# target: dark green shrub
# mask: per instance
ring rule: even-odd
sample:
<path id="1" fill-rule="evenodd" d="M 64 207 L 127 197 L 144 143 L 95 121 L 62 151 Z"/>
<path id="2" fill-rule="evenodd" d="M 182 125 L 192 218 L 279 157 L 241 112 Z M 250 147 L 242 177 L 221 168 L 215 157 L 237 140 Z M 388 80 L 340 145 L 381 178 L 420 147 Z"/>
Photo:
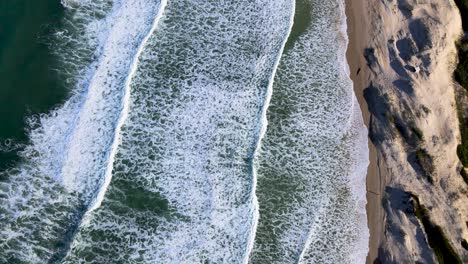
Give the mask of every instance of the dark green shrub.
<path id="1" fill-rule="evenodd" d="M 454 77 L 457 82 L 463 87 L 468 90 L 468 44 L 466 41 L 464 42 L 461 41 L 457 43 L 458 53 L 458 58 L 459 62 L 456 69 L 454 73 Z"/>
<path id="2" fill-rule="evenodd" d="M 468 0 L 455 0 L 455 2 L 459 9 L 461 14 L 463 27 L 466 32 L 468 29 Z"/>
<path id="3" fill-rule="evenodd" d="M 462 247 L 466 250 L 468 250 L 468 243 L 464 238 L 461 243 Z"/>
<path id="4" fill-rule="evenodd" d="M 423 105 L 421 107 L 425 114 L 427 114 L 431 113 L 431 111 L 427 106 Z"/>
<path id="5" fill-rule="evenodd" d="M 431 184 L 433 183 L 432 175 L 435 170 L 432 157 L 429 154 L 425 149 L 419 148 L 416 152 L 416 160 L 418 164 L 419 164 L 423 171 L 424 175 Z"/>
<path id="6" fill-rule="evenodd" d="M 394 127 L 395 125 L 396 130 L 403 138 L 406 142 L 408 144 L 414 147 L 418 146 L 420 142 L 420 141 L 424 140 L 424 136 L 422 131 L 417 127 L 415 122 L 409 118 L 400 117 L 396 115 L 395 115 L 388 121 L 393 121 Z M 410 120 L 411 121 L 406 121 L 406 120 Z"/>
<path id="7" fill-rule="evenodd" d="M 458 58 L 459 62 L 455 71 L 454 72 L 454 79 L 466 90 L 468 90 L 468 44 L 466 38 L 464 41 L 462 40 L 457 43 L 458 54 Z M 460 160 L 464 167 L 468 167 L 468 120 L 465 119 L 465 114 L 459 106 L 458 112 L 460 123 L 460 131 L 462 142 L 457 148 L 457 153 Z M 468 0 L 455 0 L 461 14 L 463 27 L 464 31 L 468 31 Z"/>
<path id="8" fill-rule="evenodd" d="M 468 174 L 463 167 L 460 171 L 460 174 L 463 178 L 466 184 L 467 183 L 468 185 Z"/>
<path id="9" fill-rule="evenodd" d="M 446 237 L 441 227 L 433 223 L 430 219 L 428 210 L 424 206 L 420 204 L 418 197 L 414 195 L 410 195 L 414 198 L 414 204 L 415 214 L 422 224 L 427 237 L 428 242 L 430 246 L 433 250 L 437 258 L 439 263 L 444 264 L 444 263 L 449 264 L 461 264 L 462 262 L 459 256 L 450 243 Z"/>
<path id="10" fill-rule="evenodd" d="M 419 140 L 423 140 L 424 139 L 423 132 L 418 128 L 414 122 L 411 122 L 410 127 L 412 132 L 416 135 Z"/>
<path id="11" fill-rule="evenodd" d="M 458 145 L 457 148 L 457 153 L 458 157 L 463 165 L 463 166 L 468 167 L 468 149 L 467 147 L 463 145 L 463 138 L 462 140 L 462 144 Z"/>
<path id="12" fill-rule="evenodd" d="M 468 119 L 465 117 L 466 115 L 460 102 L 463 99 L 456 97 L 457 112 L 459 121 L 459 126 L 461 138 L 461 142 L 462 143 L 457 146 L 457 155 L 460 161 L 463 165 L 464 167 L 468 167 Z M 462 96 L 464 95 L 459 95 Z"/>

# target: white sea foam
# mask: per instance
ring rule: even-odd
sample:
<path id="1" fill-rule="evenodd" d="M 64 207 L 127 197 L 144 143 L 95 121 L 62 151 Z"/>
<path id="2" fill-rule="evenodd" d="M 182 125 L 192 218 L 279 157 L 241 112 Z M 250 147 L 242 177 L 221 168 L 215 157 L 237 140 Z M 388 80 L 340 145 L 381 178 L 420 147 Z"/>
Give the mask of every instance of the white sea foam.
<path id="1" fill-rule="evenodd" d="M 289 27 L 291 5 L 289 1 L 256 1 L 247 3 L 225 2 L 169 1 L 162 19 L 141 55 L 137 71 L 132 81 L 128 116 L 121 130 L 122 140 L 115 157 L 113 177 L 100 208 L 93 212 L 91 220 L 80 231 L 67 259 L 68 263 L 78 263 L 83 255 L 92 255 L 95 262 L 103 262 L 111 256 L 118 256 L 115 261 L 130 261 L 136 263 L 170 262 L 185 263 L 216 262 L 240 262 L 245 259 L 255 223 L 255 215 L 252 168 L 252 159 L 262 128 L 262 113 L 271 74 Z M 145 199 L 141 201 L 137 194 L 144 195 Z M 102 234 L 96 242 L 96 234 Z"/>
<path id="2" fill-rule="evenodd" d="M 278 65 L 290 27 L 294 6 L 291 1 L 253 1 L 247 2 L 174 0 L 167 2 L 140 0 L 93 1 L 89 0 L 62 0 L 69 13 L 63 30 L 56 33 L 56 54 L 63 57 L 61 73 L 71 86 L 71 99 L 50 113 L 31 120 L 30 143 L 22 154 L 24 161 L 20 166 L 7 172 L 8 180 L 0 183 L 0 202 L 4 204 L 0 216 L 0 263 L 11 259 L 31 263 L 42 263 L 62 259 L 56 247 L 63 243 L 71 247 L 63 263 L 205 263 L 243 263 L 334 262 L 361 262 L 365 256 L 367 244 L 364 179 L 367 150 L 360 112 L 352 91 L 344 56 L 346 43 L 343 39 L 343 17 L 335 17 L 341 2 L 314 2 L 315 11 L 319 10 L 307 31 L 284 55 Z M 87 209 L 89 219 L 73 235 Z M 268 114 L 269 129 L 265 135 L 267 106 L 278 115 Z M 285 177 L 279 182 L 269 182 L 269 177 L 275 174 Z M 265 243 L 271 235 L 276 241 Z"/>
<path id="3" fill-rule="evenodd" d="M 138 46 L 147 33 L 157 12 L 158 3 L 140 0 L 118 1 L 63 1 L 64 6 L 68 8 L 63 27 L 54 34 L 51 40 L 51 46 L 62 60 L 58 70 L 70 87 L 70 99 L 49 113 L 30 119 L 29 139 L 31 143 L 21 152 L 22 162 L 19 166 L 2 173 L 2 177 L 8 178 L 2 185 L 0 196 L 2 203 L 2 220 L 0 251 L 0 262 L 8 260 L 32 263 L 41 263 L 58 260 L 81 218 L 84 210 L 88 206 L 103 180 L 107 159 L 121 107 L 125 80 Z"/>
<path id="4" fill-rule="evenodd" d="M 143 0 L 130 0 L 114 4 L 114 10 L 108 18 L 109 30 L 99 63 L 97 65 L 89 84 L 85 98 L 82 104 L 76 111 L 76 117 L 71 125 L 72 129 L 67 136 L 67 143 L 63 153 L 64 159 L 61 169 L 60 178 L 68 189 L 73 190 L 99 192 L 100 187 L 108 177 L 104 176 L 112 149 L 111 145 L 115 136 L 115 131 L 121 111 L 125 112 L 125 81 L 132 67 L 133 57 L 137 54 L 140 43 L 150 30 L 157 8 L 148 4 Z"/>
<path id="5" fill-rule="evenodd" d="M 350 263 L 360 263 L 364 262 L 367 256 L 369 248 L 369 232 L 367 220 L 367 212 L 366 208 L 367 198 L 367 190 L 366 186 L 367 170 L 369 163 L 368 134 L 368 130 L 365 126 L 360 106 L 355 95 L 352 81 L 350 78 L 350 70 L 346 55 L 349 43 L 349 39 L 347 29 L 347 21 L 345 5 L 345 1 L 339 1 L 339 10 L 341 14 L 341 33 L 345 40 L 345 44 L 338 56 L 342 58 L 344 68 L 344 72 L 348 78 L 351 88 L 353 92 L 350 99 L 352 101 L 349 130 L 354 131 L 353 136 L 354 141 L 352 142 L 350 155 L 354 160 L 350 169 L 349 180 L 349 184 L 356 210 L 354 220 L 358 229 L 358 233 L 349 256 Z"/>
<path id="6" fill-rule="evenodd" d="M 167 0 L 161 0 L 156 17 L 153 22 L 151 28 L 144 38 L 139 46 L 135 55 L 132 62 L 128 76 L 126 77 L 125 84 L 122 111 L 119 118 L 116 128 L 114 132 L 114 138 L 112 144 L 111 149 L 107 163 L 106 170 L 104 178 L 104 182 L 100 188 L 96 197 L 93 201 L 87 213 L 90 213 L 99 207 L 102 201 L 109 184 L 111 182 L 115 156 L 119 145 L 122 139 L 120 133 L 122 127 L 128 115 L 130 99 L 130 87 L 132 79 L 136 71 L 140 55 L 145 47 L 146 43 L 150 37 L 154 32 L 167 4 Z"/>
<path id="7" fill-rule="evenodd" d="M 349 246 L 347 260 L 351 263 L 364 263 L 367 256 L 369 233 L 367 226 L 366 203 L 366 183 L 367 169 L 369 162 L 369 152 L 367 144 L 367 129 L 364 125 L 361 110 L 354 93 L 353 84 L 349 77 L 350 73 L 349 66 L 347 62 L 346 53 L 349 40 L 347 33 L 347 27 L 344 1 L 339 0 L 338 3 L 338 10 L 341 15 L 339 32 L 340 46 L 337 50 L 337 68 L 342 70 L 340 73 L 351 91 L 348 98 L 351 103 L 349 110 L 349 118 L 346 123 L 345 128 L 349 132 L 348 139 L 346 143 L 349 149 L 348 159 L 350 159 L 348 171 L 346 176 L 348 180 L 348 185 L 352 196 L 351 203 L 355 202 L 354 206 L 350 206 L 351 213 L 349 221 L 354 221 L 356 224 L 355 236 L 351 238 L 351 243 Z M 314 237 L 322 235 L 313 233 L 323 228 L 322 226 L 318 226 L 312 228 L 300 257 L 300 262 L 306 262 L 305 257 Z"/>
<path id="8" fill-rule="evenodd" d="M 311 5 L 311 23 L 283 55 L 273 87 L 273 96 L 268 114 L 269 126 L 259 155 L 258 192 L 260 208 L 260 217 L 254 249 L 251 258 L 251 263 L 361 263 L 365 261 L 368 235 L 365 210 L 365 176 L 368 155 L 366 133 L 359 108 L 354 95 L 345 58 L 347 41 L 344 15 L 341 1 L 312 1 L 305 1 Z"/>
<path id="9" fill-rule="evenodd" d="M 283 40 L 280 50 L 279 50 L 273 67 L 273 71 L 270 77 L 268 84 L 267 93 L 264 104 L 262 108 L 262 125 L 259 138 L 254 152 L 254 160 L 259 159 L 257 157 L 257 156 L 261 148 L 261 144 L 266 132 L 268 123 L 267 116 L 267 110 L 270 103 L 273 90 L 273 84 L 277 69 L 287 41 L 292 29 L 294 21 L 295 7 L 295 1 L 292 1 L 290 12 L 289 27 L 288 31 Z M 255 211 L 252 228 L 250 232 L 251 236 L 249 237 L 247 249 L 247 253 L 245 254 L 243 263 L 248 263 L 249 261 L 251 252 L 254 246 L 256 230 L 258 225 L 259 215 L 259 208 L 258 199 L 256 195 L 257 187 L 257 165 L 255 161 L 254 164 L 252 173 L 253 177 L 252 182 L 252 200 L 253 208 Z"/>

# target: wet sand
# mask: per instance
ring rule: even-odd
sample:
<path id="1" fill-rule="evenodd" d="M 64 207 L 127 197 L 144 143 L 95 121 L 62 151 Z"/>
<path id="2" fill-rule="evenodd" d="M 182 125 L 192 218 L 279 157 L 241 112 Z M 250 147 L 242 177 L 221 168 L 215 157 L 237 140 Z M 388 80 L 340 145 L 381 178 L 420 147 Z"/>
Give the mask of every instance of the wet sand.
<path id="1" fill-rule="evenodd" d="M 346 11 L 348 28 L 349 44 L 347 53 L 347 57 L 350 68 L 351 78 L 353 80 L 355 93 L 362 111 L 365 124 L 369 129 L 371 121 L 371 116 L 366 102 L 363 95 L 364 89 L 369 86 L 369 80 L 370 72 L 363 54 L 365 49 L 368 45 L 371 35 L 367 13 L 367 8 L 366 1 L 362 0 L 346 0 Z M 381 202 L 383 191 L 385 184 L 385 171 L 382 167 L 378 152 L 375 147 L 369 139 L 369 156 L 370 162 L 367 174 L 367 209 L 368 225 L 370 233 L 369 246 L 369 252 L 366 263 L 373 263 L 378 255 L 378 251 L 383 235 L 384 212 Z"/>

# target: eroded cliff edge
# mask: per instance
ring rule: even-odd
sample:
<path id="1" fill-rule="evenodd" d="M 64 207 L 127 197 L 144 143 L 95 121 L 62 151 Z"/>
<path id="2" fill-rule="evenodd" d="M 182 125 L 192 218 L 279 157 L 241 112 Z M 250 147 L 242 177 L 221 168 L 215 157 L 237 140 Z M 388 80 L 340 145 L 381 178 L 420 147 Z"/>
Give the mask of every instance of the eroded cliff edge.
<path id="1" fill-rule="evenodd" d="M 368 263 L 468 263 L 468 252 L 465 247 L 468 236 L 468 186 L 463 177 L 463 167 L 457 155 L 457 147 L 461 142 L 458 114 L 468 112 L 466 91 L 454 82 L 452 76 L 458 61 L 456 43 L 462 36 L 462 25 L 459 10 L 453 1 L 445 0 L 420 1 L 412 0 L 379 0 L 363 1 L 349 0 L 348 7 L 350 43 L 349 54 L 354 52 L 358 55 L 348 55 L 353 80 L 369 129 L 369 137 L 376 150 L 372 158 L 368 178 L 368 210 L 371 235 Z M 461 121 L 463 129 L 463 115 Z"/>

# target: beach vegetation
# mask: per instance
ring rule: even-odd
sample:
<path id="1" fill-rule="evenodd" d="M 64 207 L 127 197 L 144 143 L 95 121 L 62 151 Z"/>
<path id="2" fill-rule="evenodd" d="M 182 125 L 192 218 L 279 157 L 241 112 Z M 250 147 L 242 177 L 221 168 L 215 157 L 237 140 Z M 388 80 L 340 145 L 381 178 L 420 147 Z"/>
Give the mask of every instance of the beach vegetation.
<path id="1" fill-rule="evenodd" d="M 454 78 L 464 89 L 468 91 L 468 41 L 465 35 L 465 39 L 459 40 L 456 44 L 458 51 L 458 63 L 457 67 L 454 72 Z M 459 120 L 460 126 L 461 144 L 457 148 L 457 154 L 461 162 L 464 167 L 468 167 L 468 118 L 466 118 L 466 114 L 463 108 L 460 104 L 461 99 L 458 95 L 455 99 L 456 99 L 457 105 L 457 109 Z M 462 23 L 464 31 L 468 31 L 468 0 L 454 0 L 460 11 L 462 19 Z"/>
<path id="2" fill-rule="evenodd" d="M 461 93 L 455 97 L 456 104 L 457 108 L 457 113 L 459 121 L 459 127 L 461 139 L 461 143 L 457 146 L 457 155 L 460 161 L 464 167 L 468 167 L 468 119 L 463 106 L 463 98 L 461 97 L 466 97 L 466 93 Z"/>
<path id="3" fill-rule="evenodd" d="M 416 151 L 416 160 L 423 172 L 423 174 L 431 184 L 433 184 L 433 180 L 432 175 L 435 171 L 435 167 L 433 163 L 433 159 L 430 155 L 426 150 L 422 148 L 418 148 Z"/>
<path id="4" fill-rule="evenodd" d="M 397 232 L 399 236 L 403 239 L 404 242 L 405 238 L 406 240 L 407 234 L 403 228 L 402 228 L 398 225 L 394 226 L 397 228 Z"/>
<path id="5" fill-rule="evenodd" d="M 395 128 L 405 141 L 411 148 L 416 149 L 424 139 L 423 131 L 418 127 L 415 120 L 415 116 L 420 117 L 420 111 L 417 111 L 415 114 L 407 108 L 400 113 L 402 114 L 393 114 L 393 118 L 391 120 Z"/>
<path id="6" fill-rule="evenodd" d="M 455 0 L 455 2 L 459 9 L 461 14 L 462 22 L 463 27 L 466 32 L 468 29 L 468 0 Z"/>
<path id="7" fill-rule="evenodd" d="M 462 167 L 460 171 L 460 174 L 465 182 L 466 183 L 468 184 L 468 173 L 464 170 L 466 169 Z"/>
<path id="8" fill-rule="evenodd" d="M 468 120 L 467 115 L 464 110 L 464 108 L 462 105 L 463 98 L 459 97 L 466 96 L 464 92 L 454 98 L 456 99 L 457 111 L 459 122 L 459 127 L 461 139 L 461 143 L 457 146 L 457 155 L 460 161 L 464 167 L 468 167 Z"/>
<path id="9" fill-rule="evenodd" d="M 418 128 L 414 122 L 411 122 L 410 124 L 410 128 L 413 134 L 416 135 L 419 140 L 423 140 L 424 138 L 422 130 Z"/>
<path id="10" fill-rule="evenodd" d="M 463 239 L 461 243 L 461 246 L 466 250 L 468 250 L 468 241 L 467 243 L 466 239 Z"/>
<path id="11" fill-rule="evenodd" d="M 386 115 L 385 116 L 389 122 L 395 124 L 396 127 L 395 119 L 393 115 L 389 112 L 388 112 L 384 114 Z"/>
<path id="12" fill-rule="evenodd" d="M 431 113 L 431 111 L 427 106 L 423 105 L 422 104 L 421 108 L 424 112 L 426 115 L 430 113 Z"/>
<path id="13" fill-rule="evenodd" d="M 430 218 L 428 209 L 424 206 L 420 204 L 419 199 L 416 195 L 411 194 L 413 201 L 414 211 L 416 216 L 421 223 L 426 234 L 429 245 L 433 250 L 439 263 L 461 264 L 462 263 L 461 259 L 457 253 L 452 246 L 450 242 L 447 238 L 441 227 L 433 223 Z"/>
<path id="14" fill-rule="evenodd" d="M 364 51 L 364 56 L 366 60 L 369 67 L 373 67 L 377 62 L 378 61 L 376 56 L 375 55 L 375 49 L 373 48 L 366 48 Z"/>
<path id="15" fill-rule="evenodd" d="M 405 122 L 403 118 L 401 118 L 398 116 L 392 116 L 388 121 L 392 121 L 395 127 L 398 132 L 405 140 L 408 144 L 414 147 L 418 146 L 420 142 L 420 141 L 424 140 L 424 136 L 422 130 L 417 127 L 415 122 L 412 120 L 408 122 Z M 405 118 L 408 119 L 412 119 L 410 118 Z"/>
<path id="16" fill-rule="evenodd" d="M 407 140 L 408 139 L 408 135 L 406 127 L 401 121 L 400 119 L 394 116 L 393 119 L 395 127 L 401 136 Z"/>
<path id="17" fill-rule="evenodd" d="M 463 165 L 464 167 L 468 167 L 468 147 L 465 140 L 465 142 L 464 143 L 463 136 L 465 135 L 462 135 L 462 144 L 459 144 L 457 147 L 457 153 L 458 157 Z"/>
<path id="18" fill-rule="evenodd" d="M 467 90 L 468 90 L 468 40 L 460 40 L 456 45 L 458 49 L 458 64 L 456 70 L 455 68 L 454 76 L 455 80 L 463 87 Z"/>

